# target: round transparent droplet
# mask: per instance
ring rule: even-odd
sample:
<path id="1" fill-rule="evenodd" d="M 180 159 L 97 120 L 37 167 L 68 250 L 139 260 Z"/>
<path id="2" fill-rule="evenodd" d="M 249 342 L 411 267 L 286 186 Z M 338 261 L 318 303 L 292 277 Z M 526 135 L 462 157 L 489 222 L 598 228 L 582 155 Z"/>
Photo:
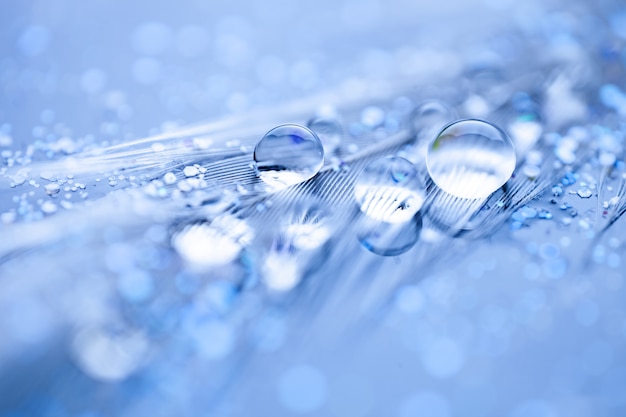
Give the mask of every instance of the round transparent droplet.
<path id="1" fill-rule="evenodd" d="M 316 175 L 324 164 L 324 148 L 318 136 L 308 128 L 293 124 L 285 124 L 268 131 L 257 144 L 254 151 L 255 168 L 259 177 L 268 187 L 270 191 L 276 191 L 305 181 Z"/>
<path id="2" fill-rule="evenodd" d="M 371 162 L 362 172 L 355 183 L 354 194 L 357 204 L 362 212 L 373 219 L 389 223 L 400 223 L 410 220 L 422 207 L 425 195 L 424 188 L 418 176 L 415 166 L 405 159 L 400 157 L 392 156 L 378 159 Z"/>
<path id="3" fill-rule="evenodd" d="M 445 127 L 431 143 L 428 149 L 426 162 L 429 174 L 437 186 L 444 191 L 456 197 L 474 199 L 487 197 L 507 182 L 510 178 L 515 168 L 516 162 L 516 156 L 513 144 L 507 135 L 499 128 L 487 122 L 473 119 L 468 119 L 455 122 Z"/>
<path id="4" fill-rule="evenodd" d="M 312 118 L 307 124 L 307 127 L 316 134 L 322 142 L 325 154 L 330 154 L 336 150 L 340 144 L 343 134 L 343 128 L 340 122 L 337 118 L 329 116 L 323 116 L 319 117 Z"/>

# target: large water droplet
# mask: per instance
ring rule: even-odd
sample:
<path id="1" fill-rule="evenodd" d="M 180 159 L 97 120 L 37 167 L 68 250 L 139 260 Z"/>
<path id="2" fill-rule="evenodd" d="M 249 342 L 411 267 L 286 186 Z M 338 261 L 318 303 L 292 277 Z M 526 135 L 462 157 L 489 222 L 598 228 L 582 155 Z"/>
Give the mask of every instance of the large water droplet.
<path id="1" fill-rule="evenodd" d="M 276 191 L 305 181 L 316 175 L 323 165 L 324 157 L 324 148 L 318 136 L 309 129 L 295 124 L 286 124 L 277 127 L 266 133 L 256 146 L 254 152 L 255 167 L 259 178 L 268 185 L 270 191 Z"/>
<path id="2" fill-rule="evenodd" d="M 409 220 L 420 210 L 424 201 L 424 188 L 418 176 L 414 165 L 404 158 L 393 156 L 378 159 L 371 162 L 363 171 L 355 183 L 354 192 L 356 201 L 361 211 L 368 216 L 376 220 L 391 223 L 401 223 Z"/>
<path id="3" fill-rule="evenodd" d="M 437 186 L 451 195 L 462 198 L 483 198 L 487 197 L 507 182 L 513 173 L 516 162 L 515 150 L 509 137 L 499 128 L 489 123 L 479 120 L 469 119 L 455 122 L 445 127 L 430 145 L 427 154 L 427 167 L 431 177 Z"/>
<path id="4" fill-rule="evenodd" d="M 322 142 L 326 154 L 329 154 L 335 151 L 340 144 L 343 134 L 343 128 L 338 118 L 330 116 L 320 116 L 312 119 L 307 123 L 307 127 L 314 132 L 315 132 Z"/>

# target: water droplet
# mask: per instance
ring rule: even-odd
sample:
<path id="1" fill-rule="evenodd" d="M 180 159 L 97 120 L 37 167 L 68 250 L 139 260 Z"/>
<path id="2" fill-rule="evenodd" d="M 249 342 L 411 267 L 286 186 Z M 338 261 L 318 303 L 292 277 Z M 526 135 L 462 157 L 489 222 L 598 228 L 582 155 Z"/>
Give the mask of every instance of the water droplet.
<path id="1" fill-rule="evenodd" d="M 511 217 L 514 221 L 522 223 L 526 220 L 526 217 L 519 211 L 517 211 L 513 213 Z"/>
<path id="2" fill-rule="evenodd" d="M 574 163 L 576 161 L 576 157 L 575 152 L 578 148 L 578 142 L 574 137 L 566 136 L 559 139 L 554 150 L 555 154 L 560 161 L 566 165 Z"/>
<path id="3" fill-rule="evenodd" d="M 485 198 L 491 194 L 507 182 L 514 171 L 516 160 L 513 144 L 506 134 L 499 128 L 491 124 L 480 120 L 469 119 L 455 122 L 444 128 L 430 145 L 427 154 L 427 167 L 433 181 L 444 191 L 454 196 L 462 198 Z"/>
<path id="4" fill-rule="evenodd" d="M 565 174 L 561 181 L 563 185 L 570 185 L 574 184 L 577 180 L 577 175 L 571 172 L 569 172 Z"/>
<path id="5" fill-rule="evenodd" d="M 398 223 L 410 220 L 422 207 L 424 200 L 424 189 L 413 165 L 404 158 L 392 156 L 378 159 L 372 162 L 365 168 L 356 181 L 354 191 L 355 198 L 359 207 L 363 213 L 376 220 L 391 223 Z"/>
<path id="6" fill-rule="evenodd" d="M 606 167 L 611 166 L 615 163 L 616 159 L 616 155 L 612 153 L 608 152 L 601 152 L 599 155 L 598 159 L 600 164 Z"/>
<path id="7" fill-rule="evenodd" d="M 519 211 L 525 219 L 526 218 L 535 218 L 537 215 L 537 210 L 531 207 L 525 206 L 526 207 L 522 207 Z"/>
<path id="8" fill-rule="evenodd" d="M 2 221 L 2 223 L 7 224 L 15 222 L 15 221 L 17 217 L 16 213 L 12 212 L 6 212 L 1 214 L 0 215 L 0 221 Z"/>
<path id="9" fill-rule="evenodd" d="M 193 177 L 198 175 L 199 173 L 199 171 L 197 167 L 193 166 L 186 166 L 183 170 L 184 175 L 187 177 Z"/>
<path id="10" fill-rule="evenodd" d="M 55 183 L 50 183 L 52 184 L 46 184 L 44 188 L 47 194 L 49 195 L 53 195 L 58 194 L 60 190 L 60 186 L 59 185 Z"/>
<path id="11" fill-rule="evenodd" d="M 316 134 L 307 128 L 292 124 L 286 124 L 277 127 L 267 132 L 255 147 L 254 154 L 257 174 L 262 181 L 266 183 L 271 191 L 276 191 L 305 181 L 316 175 L 323 165 L 324 157 L 324 149 L 322 143 Z"/>
<path id="12" fill-rule="evenodd" d="M 524 175 L 526 175 L 529 179 L 533 179 L 537 178 L 540 174 L 541 170 L 538 166 L 534 165 L 526 165 L 522 168 Z"/>
<path id="13" fill-rule="evenodd" d="M 306 124 L 308 128 L 317 134 L 323 145 L 325 153 L 329 154 L 336 150 L 340 144 L 343 134 L 343 128 L 339 120 L 334 117 L 315 117 Z"/>
<path id="14" fill-rule="evenodd" d="M 552 214 L 550 211 L 543 209 L 542 209 L 538 212 L 538 216 L 537 217 L 541 219 L 550 219 L 552 218 Z"/>
<path id="15" fill-rule="evenodd" d="M 511 230 L 518 230 L 522 228 L 524 224 L 523 222 L 519 221 L 513 221 L 510 226 Z"/>
<path id="16" fill-rule="evenodd" d="M 582 187 L 577 191 L 577 195 L 581 198 L 590 198 L 592 195 L 593 194 L 591 190 L 587 187 Z"/>
<path id="17" fill-rule="evenodd" d="M 557 197 L 562 195 L 563 194 L 563 190 L 560 186 L 556 185 L 554 186 L 553 186 L 551 190 L 553 195 L 553 196 Z"/>
<path id="18" fill-rule="evenodd" d="M 54 213 L 57 211 L 57 207 L 53 202 L 49 201 L 45 201 L 41 206 L 41 209 L 43 213 L 50 214 Z"/>
<path id="19" fill-rule="evenodd" d="M 165 184 L 170 185 L 176 183 L 177 179 L 175 174 L 171 172 L 167 172 L 163 177 L 163 180 Z"/>

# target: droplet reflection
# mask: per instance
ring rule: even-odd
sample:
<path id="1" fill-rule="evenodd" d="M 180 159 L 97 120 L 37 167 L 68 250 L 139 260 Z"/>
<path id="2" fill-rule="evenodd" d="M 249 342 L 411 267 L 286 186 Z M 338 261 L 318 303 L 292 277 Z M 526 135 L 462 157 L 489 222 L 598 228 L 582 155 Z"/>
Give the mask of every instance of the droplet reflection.
<path id="1" fill-rule="evenodd" d="M 255 168 L 259 177 L 268 187 L 268 191 L 276 191 L 305 181 L 316 175 L 323 166 L 324 158 L 324 149 L 319 137 L 308 128 L 293 124 L 286 124 L 277 127 L 267 132 L 255 147 L 254 154 Z"/>
<path id="2" fill-rule="evenodd" d="M 516 156 L 512 142 L 504 132 L 496 126 L 484 121 L 471 119 L 455 122 L 445 127 L 430 145 L 427 154 L 427 167 L 431 177 L 437 186 L 447 193 L 460 198 L 474 199 L 487 197 L 507 182 L 513 173 L 516 163 Z"/>

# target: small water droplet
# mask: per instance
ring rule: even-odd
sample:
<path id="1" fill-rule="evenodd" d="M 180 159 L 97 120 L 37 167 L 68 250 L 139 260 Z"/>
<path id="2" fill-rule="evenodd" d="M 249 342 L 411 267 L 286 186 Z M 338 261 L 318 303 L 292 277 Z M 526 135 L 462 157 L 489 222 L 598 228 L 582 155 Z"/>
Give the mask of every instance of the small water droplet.
<path id="1" fill-rule="evenodd" d="M 176 175 L 170 171 L 163 176 L 163 180 L 165 184 L 170 185 L 176 183 L 177 179 Z"/>
<path id="2" fill-rule="evenodd" d="M 551 212 L 545 209 L 541 209 L 538 213 L 537 217 L 541 219 L 546 219 L 548 220 L 552 218 L 553 217 Z"/>
<path id="3" fill-rule="evenodd" d="M 340 144 L 343 134 L 343 128 L 339 120 L 334 117 L 315 117 L 306 124 L 308 128 L 317 134 L 323 145 L 325 153 L 329 154 L 335 151 Z"/>
<path id="4" fill-rule="evenodd" d="M 54 213 L 57 211 L 57 207 L 53 202 L 49 201 L 45 201 L 41 206 L 41 209 L 43 213 L 50 214 Z"/>
<path id="5" fill-rule="evenodd" d="M 53 183 L 45 185 L 45 190 L 48 195 L 54 195 L 59 193 L 60 192 L 60 188 L 59 184 L 55 183 Z"/>
<path id="6" fill-rule="evenodd" d="M 268 185 L 270 191 L 276 191 L 305 181 L 316 175 L 323 165 L 324 157 L 324 149 L 322 143 L 316 134 L 309 129 L 295 124 L 286 124 L 277 127 L 266 133 L 256 146 L 254 152 L 255 168 L 260 179 Z"/>
<path id="7" fill-rule="evenodd" d="M 385 114 L 384 110 L 379 107 L 375 106 L 369 106 L 362 110 L 361 117 L 361 123 L 367 127 L 371 129 L 375 128 L 383 124 L 385 120 Z"/>
<path id="8" fill-rule="evenodd" d="M 599 163 L 604 166 L 606 167 L 611 166 L 615 163 L 616 159 L 616 155 L 610 152 L 601 152 L 598 158 Z"/>
<path id="9" fill-rule="evenodd" d="M 523 222 L 519 221 L 513 221 L 510 226 L 511 230 L 518 230 L 522 228 L 524 224 Z"/>
<path id="10" fill-rule="evenodd" d="M 524 217 L 525 218 L 534 218 L 536 217 L 538 213 L 537 210 L 531 207 L 526 206 L 524 207 L 523 207 L 519 210 L 520 212 Z"/>
<path id="11" fill-rule="evenodd" d="M 577 195 L 581 198 L 590 198 L 592 195 L 593 194 L 591 190 L 587 187 L 582 187 L 577 191 Z"/>
<path id="12" fill-rule="evenodd" d="M 524 175 L 525 175 L 530 179 L 534 179 L 538 177 L 540 175 L 541 171 L 541 170 L 538 166 L 534 165 L 530 165 L 526 164 L 528 165 L 524 165 L 523 170 L 522 168 Z"/>
<path id="13" fill-rule="evenodd" d="M 526 220 L 526 217 L 519 211 L 517 211 L 513 213 L 511 217 L 514 221 L 522 223 Z"/>
<path id="14" fill-rule="evenodd" d="M 554 150 L 556 157 L 563 163 L 567 165 L 572 164 L 576 161 L 576 157 L 575 152 L 578 147 L 578 143 L 573 138 L 563 137 L 557 144 Z"/>
<path id="15" fill-rule="evenodd" d="M 553 186 L 551 192 L 552 190 L 553 196 L 557 197 L 562 195 L 563 194 L 563 190 L 560 186 L 557 185 Z"/>
<path id="16" fill-rule="evenodd" d="M 571 185 L 577 182 L 577 178 L 576 174 L 569 172 L 565 174 L 561 181 L 563 185 Z"/>
<path id="17" fill-rule="evenodd" d="M 393 157 L 384 157 L 373 161 L 362 171 L 355 184 L 354 193 L 357 204 L 363 213 L 377 220 L 392 223 L 405 222 L 412 218 L 422 207 L 424 200 L 424 189 L 413 165 L 404 158 L 392 156 Z"/>
<path id="18" fill-rule="evenodd" d="M 445 127 L 430 145 L 428 149 L 426 162 L 429 173 L 434 182 L 444 191 L 456 197 L 473 199 L 487 197 L 507 182 L 513 173 L 516 163 L 516 157 L 512 142 L 502 130 L 492 124 L 479 120 L 468 119 L 455 122 Z"/>
<path id="19" fill-rule="evenodd" d="M 199 173 L 199 171 L 197 167 L 193 166 L 186 166 L 183 170 L 184 175 L 187 177 L 193 177 L 198 175 Z"/>

